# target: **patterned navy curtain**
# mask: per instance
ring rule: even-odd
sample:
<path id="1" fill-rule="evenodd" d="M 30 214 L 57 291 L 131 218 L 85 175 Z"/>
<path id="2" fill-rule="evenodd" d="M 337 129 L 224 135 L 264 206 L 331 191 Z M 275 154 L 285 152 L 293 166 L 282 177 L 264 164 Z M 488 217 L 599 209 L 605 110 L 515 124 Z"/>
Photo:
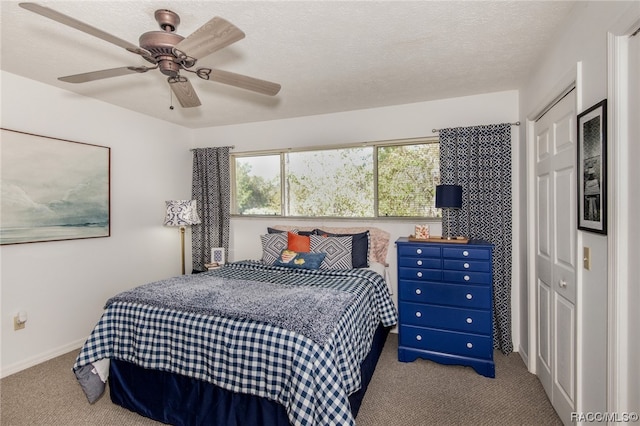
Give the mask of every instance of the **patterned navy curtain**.
<path id="1" fill-rule="evenodd" d="M 216 147 L 193 149 L 192 198 L 197 201 L 197 209 L 201 220 L 200 224 L 192 226 L 192 259 L 194 272 L 207 270 L 204 264 L 210 262 L 211 247 L 223 247 L 228 254 L 229 242 L 230 202 L 230 147 Z"/>
<path id="2" fill-rule="evenodd" d="M 462 128 L 441 129 L 439 133 L 440 145 L 440 167 L 442 184 L 457 184 L 463 186 L 463 205 L 461 209 L 452 211 L 450 218 L 453 235 L 463 235 L 473 239 L 481 239 L 491 242 L 494 246 L 493 258 L 494 348 L 499 349 L 506 355 L 513 351 L 511 330 L 512 201 L 511 190 L 511 124 L 499 124 Z M 443 218 L 443 229 L 448 225 Z"/>

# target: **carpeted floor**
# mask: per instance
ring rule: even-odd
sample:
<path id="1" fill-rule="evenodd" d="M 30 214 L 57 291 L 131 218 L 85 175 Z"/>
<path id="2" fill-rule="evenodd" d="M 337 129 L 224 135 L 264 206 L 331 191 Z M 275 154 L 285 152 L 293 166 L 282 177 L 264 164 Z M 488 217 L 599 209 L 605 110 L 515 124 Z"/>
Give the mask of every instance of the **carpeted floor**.
<path id="1" fill-rule="evenodd" d="M 470 367 L 446 366 L 423 360 L 407 363 L 397 362 L 397 334 L 390 334 L 356 421 L 358 426 L 479 425 L 558 425 L 562 424 L 549 402 L 537 377 L 528 373 L 518 353 L 506 356 L 496 352 L 496 379 L 490 379 L 476 374 Z M 46 426 L 63 425 L 67 426 L 156 425 L 161 424 L 112 404 L 107 395 L 93 405 L 89 405 L 71 370 L 77 350 L 0 380 L 0 425 L 5 426 Z"/>

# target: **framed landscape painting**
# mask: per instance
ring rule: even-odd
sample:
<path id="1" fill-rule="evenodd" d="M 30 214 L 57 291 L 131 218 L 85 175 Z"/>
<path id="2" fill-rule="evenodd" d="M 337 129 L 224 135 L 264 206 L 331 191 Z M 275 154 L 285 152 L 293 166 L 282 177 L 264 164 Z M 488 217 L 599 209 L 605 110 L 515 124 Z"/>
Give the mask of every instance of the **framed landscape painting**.
<path id="1" fill-rule="evenodd" d="M 578 170 L 578 229 L 603 234 L 607 233 L 607 126 L 606 100 L 603 100 L 578 115 L 578 156 L 577 160 Z"/>
<path id="2" fill-rule="evenodd" d="M 0 183 L 2 191 L 0 210 L 0 241 L 1 245 L 106 237 L 110 236 L 110 147 L 100 146 L 48 137 L 1 128 L 0 157 L 1 162 Z"/>

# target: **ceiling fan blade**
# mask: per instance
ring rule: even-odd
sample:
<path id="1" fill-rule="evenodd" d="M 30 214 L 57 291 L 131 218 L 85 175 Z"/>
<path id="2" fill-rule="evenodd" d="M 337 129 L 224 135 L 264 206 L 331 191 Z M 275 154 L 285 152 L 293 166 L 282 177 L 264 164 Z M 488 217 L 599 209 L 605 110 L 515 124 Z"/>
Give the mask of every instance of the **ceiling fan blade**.
<path id="1" fill-rule="evenodd" d="M 83 83 L 101 79 L 115 77 L 135 73 L 142 73 L 154 68 L 156 67 L 120 67 L 118 68 L 108 69 L 97 71 L 73 75 L 61 77 L 57 78 L 61 81 L 71 83 Z"/>
<path id="2" fill-rule="evenodd" d="M 279 84 L 235 73 L 221 70 L 205 68 L 198 68 L 196 72 L 198 76 L 206 80 L 209 80 L 225 84 L 260 93 L 271 96 L 275 95 L 281 90 L 281 85 Z"/>
<path id="3" fill-rule="evenodd" d="M 241 40 L 246 35 L 239 28 L 222 18 L 218 17 L 214 17 L 190 35 L 176 45 L 174 48 L 193 58 L 200 59 L 237 41 Z"/>
<path id="4" fill-rule="evenodd" d="M 177 77 L 169 77 L 168 81 L 173 92 L 183 108 L 187 108 L 200 106 L 201 103 L 193 87 L 189 81 L 185 77 L 179 76 Z"/>
<path id="5" fill-rule="evenodd" d="M 24 2 L 19 4 L 20 7 L 76 29 L 121 47 L 129 51 L 143 56 L 152 57 L 152 55 L 148 51 L 128 42 L 85 23 L 49 8 L 35 3 Z"/>

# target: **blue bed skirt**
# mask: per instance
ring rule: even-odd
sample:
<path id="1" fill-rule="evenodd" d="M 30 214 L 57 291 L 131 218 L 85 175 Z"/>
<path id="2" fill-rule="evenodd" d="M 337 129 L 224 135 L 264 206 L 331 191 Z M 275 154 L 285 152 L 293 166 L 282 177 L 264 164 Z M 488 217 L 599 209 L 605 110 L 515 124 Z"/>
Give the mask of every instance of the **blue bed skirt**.
<path id="1" fill-rule="evenodd" d="M 225 425 L 229 426 L 266 425 L 281 426 L 290 425 L 284 406 L 265 398 L 231 392 L 204 381 L 166 372 L 146 369 L 124 361 L 111 360 L 109 381 L 111 401 L 116 404 L 149 418 L 172 425 Z M 390 328 L 379 326 L 375 334 L 371 351 L 361 364 L 362 380 L 362 388 L 348 397 L 355 419 L 383 348 Z"/>

